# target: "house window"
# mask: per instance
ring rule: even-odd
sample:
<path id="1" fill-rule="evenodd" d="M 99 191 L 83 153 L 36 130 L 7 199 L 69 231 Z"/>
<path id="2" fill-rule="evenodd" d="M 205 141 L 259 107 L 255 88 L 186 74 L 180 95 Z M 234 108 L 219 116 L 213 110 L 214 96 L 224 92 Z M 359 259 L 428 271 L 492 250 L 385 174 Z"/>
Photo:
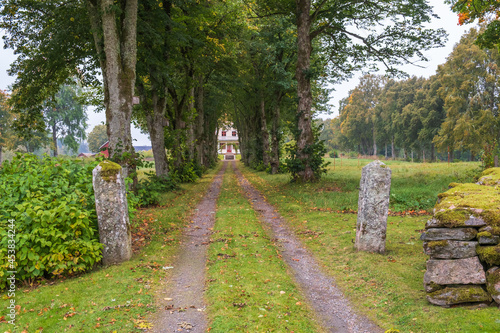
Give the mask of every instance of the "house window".
<path id="1" fill-rule="evenodd" d="M 224 136 L 226 136 L 226 131 L 222 131 L 222 136 L 226 137 Z"/>
<path id="2" fill-rule="evenodd" d="M 232 131 L 232 136 L 235 137 L 236 137 L 236 131 Z"/>

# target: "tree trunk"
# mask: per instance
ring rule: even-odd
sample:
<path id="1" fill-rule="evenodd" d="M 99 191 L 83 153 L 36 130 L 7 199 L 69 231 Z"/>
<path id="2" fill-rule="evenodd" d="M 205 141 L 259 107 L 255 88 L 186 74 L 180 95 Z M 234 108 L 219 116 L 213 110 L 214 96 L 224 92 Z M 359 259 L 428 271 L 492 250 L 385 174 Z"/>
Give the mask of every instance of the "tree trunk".
<path id="1" fill-rule="evenodd" d="M 297 115 L 297 128 L 299 132 L 297 140 L 297 157 L 302 163 L 304 169 L 298 172 L 298 178 L 303 181 L 311 181 L 315 180 L 315 175 L 309 161 L 310 155 L 306 152 L 308 147 L 313 144 L 313 137 L 311 119 L 312 96 L 310 79 L 309 75 L 310 69 L 310 59 L 312 50 L 310 29 L 311 27 L 311 21 L 310 12 L 311 0 L 296 0 L 297 30 L 297 43 L 298 47 L 296 75 L 297 83 L 298 106 Z"/>
<path id="2" fill-rule="evenodd" d="M 423 163 L 425 163 L 425 149 L 422 149 L 422 151 Z"/>
<path id="3" fill-rule="evenodd" d="M 392 136 L 391 141 L 391 154 L 392 160 L 395 160 L 395 151 L 394 140 L 394 136 Z"/>
<path id="4" fill-rule="evenodd" d="M 168 176 L 169 171 L 168 168 L 168 163 L 165 148 L 165 139 L 164 128 L 169 125 L 165 116 L 166 108 L 166 97 L 159 97 L 155 90 L 153 91 L 152 101 L 153 107 L 153 116 L 148 117 L 147 122 L 148 120 L 150 131 L 150 136 L 155 164 L 156 176 Z"/>
<path id="5" fill-rule="evenodd" d="M 261 136 L 262 141 L 263 159 L 263 163 L 266 168 L 269 166 L 269 134 L 267 129 L 267 125 L 265 109 L 265 101 L 262 95 L 261 99 L 260 108 L 260 114 Z"/>
<path id="6" fill-rule="evenodd" d="M 388 157 L 387 147 L 387 143 L 385 143 L 385 157 L 386 161 Z"/>
<path id="7" fill-rule="evenodd" d="M 0 146 L 0 167 L 2 164 L 2 160 L 3 146 Z"/>
<path id="8" fill-rule="evenodd" d="M 374 128 L 373 131 L 373 156 L 376 156 L 377 154 L 377 150 L 376 133 Z"/>
<path id="9" fill-rule="evenodd" d="M 204 114 L 204 94 L 203 79 L 200 75 L 198 82 L 198 85 L 195 89 L 195 105 L 197 113 L 195 136 L 196 134 L 195 154 L 199 165 L 205 165 L 205 158 L 204 154 L 203 147 L 206 143 L 204 128 L 205 115 Z"/>
<path id="10" fill-rule="evenodd" d="M 195 156 L 195 123 L 197 115 L 194 114 L 195 110 L 195 106 L 194 95 L 195 91 L 193 86 L 189 92 L 188 114 L 190 115 L 190 120 L 187 126 L 187 139 L 186 141 L 188 157 L 189 162 L 193 161 Z"/>
<path id="11" fill-rule="evenodd" d="M 56 157 L 58 156 L 57 136 L 57 125 L 55 121 L 54 122 L 52 125 L 52 139 L 54 147 L 53 150 L 53 156 Z"/>
<path id="12" fill-rule="evenodd" d="M 271 168 L 271 173 L 274 174 L 278 173 L 279 167 L 279 139 L 278 134 L 279 128 L 280 108 L 279 101 L 277 106 L 276 106 L 272 121 L 271 142 L 271 162 L 270 160 Z"/>
<path id="13" fill-rule="evenodd" d="M 101 55 L 100 60 L 104 84 L 104 102 L 106 110 L 106 117 L 109 146 L 108 150 L 111 158 L 116 157 L 126 152 L 135 157 L 135 153 L 132 143 L 130 124 L 132 111 L 135 80 L 136 53 L 136 33 L 138 0 L 122 0 L 121 5 L 121 11 L 114 9 L 116 5 L 113 0 L 87 0 L 87 6 L 90 18 L 92 30 L 98 54 Z M 123 168 L 124 176 L 127 177 L 130 173 L 135 171 L 134 157 L 128 159 L 117 159 Z"/>
<path id="14" fill-rule="evenodd" d="M 433 162 L 435 161 L 435 147 L 433 143 L 431 143 L 431 158 L 430 156 L 431 162 Z"/>

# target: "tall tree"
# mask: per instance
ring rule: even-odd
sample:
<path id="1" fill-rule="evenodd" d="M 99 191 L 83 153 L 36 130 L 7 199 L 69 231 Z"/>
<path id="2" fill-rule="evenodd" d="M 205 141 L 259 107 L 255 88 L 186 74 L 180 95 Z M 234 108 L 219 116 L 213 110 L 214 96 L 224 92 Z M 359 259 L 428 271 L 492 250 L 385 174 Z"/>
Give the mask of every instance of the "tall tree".
<path id="1" fill-rule="evenodd" d="M 45 125 L 43 120 L 42 107 L 43 101 L 53 96 L 68 77 L 76 76 L 81 77 L 85 83 L 96 82 L 96 70 L 100 70 L 103 80 L 106 114 L 111 154 L 123 152 L 133 154 L 130 125 L 135 78 L 136 54 L 136 29 L 138 0 L 107 0 L 63 1 L 54 0 L 42 1 L 20 0 L 7 0 L 2 3 L 1 11 L 2 15 L 0 26 L 7 30 L 4 39 L 6 46 L 14 49 L 19 56 L 10 71 L 18 76 L 14 85 L 12 101 L 20 115 L 17 123 L 19 131 L 25 129 L 29 133 L 35 127 L 42 130 Z M 128 176 L 131 161 L 123 158 L 120 162 Z"/>
<path id="2" fill-rule="evenodd" d="M 89 150 L 94 153 L 98 153 L 99 152 L 99 148 L 108 141 L 108 138 L 106 129 L 106 125 L 96 125 L 88 135 L 87 139 L 88 145 Z"/>
<path id="3" fill-rule="evenodd" d="M 446 112 L 446 118 L 434 141 L 441 150 L 448 150 L 463 149 L 471 151 L 473 155 L 478 153 L 486 144 L 490 144 L 499 137 L 499 94 L 500 74 L 497 67 L 500 62 L 500 56 L 497 49 L 480 49 L 474 42 L 478 35 L 477 29 L 471 29 L 469 33 L 463 36 L 459 44 L 457 44 L 445 64 L 438 67 L 438 77 L 441 83 L 440 93 L 444 101 L 444 108 Z"/>
<path id="4" fill-rule="evenodd" d="M 104 102 L 106 109 L 106 121 L 109 140 L 109 150 L 110 156 L 119 155 L 126 153 L 133 156 L 135 152 L 132 144 L 131 129 L 131 121 L 136 74 L 137 46 L 137 20 L 138 0 L 86 0 L 87 10 L 91 28 L 104 82 Z M 132 159 L 126 158 L 120 160 L 126 176 L 136 168 Z"/>
<path id="5" fill-rule="evenodd" d="M 58 139 L 61 139 L 64 144 L 69 147 L 70 151 L 77 152 L 81 141 L 85 139 L 85 131 L 87 127 L 87 117 L 85 107 L 79 102 L 79 94 L 80 88 L 76 85 L 63 85 L 53 99 L 47 101 L 44 110 L 44 115 L 48 128 L 52 135 L 53 151 L 54 156 L 58 156 Z"/>
<path id="6" fill-rule="evenodd" d="M 458 21 L 459 25 L 470 23 L 473 23 L 477 18 L 481 24 L 485 24 L 485 29 L 478 34 L 477 38 L 477 42 L 481 47 L 490 49 L 495 47 L 500 48 L 500 23 L 499 19 L 500 15 L 500 3 L 496 0 L 447 0 L 445 1 L 451 5 L 452 10 L 458 14 Z"/>
<path id="7" fill-rule="evenodd" d="M 12 124 L 14 120 L 14 116 L 8 103 L 8 96 L 7 92 L 0 90 L 0 165 L 2 161 L 2 153 L 4 148 L 13 148 L 15 138 L 15 134 L 12 128 Z"/>
<path id="8" fill-rule="evenodd" d="M 350 77 L 353 71 L 363 68 L 375 68 L 377 63 L 382 64 L 391 72 L 398 72 L 393 68 L 397 65 L 425 59 L 421 51 L 443 45 L 445 33 L 442 29 L 437 30 L 425 29 L 424 25 L 432 18 L 432 7 L 424 0 L 405 0 L 391 1 L 387 0 L 369 1 L 326 1 L 296 0 L 293 12 L 295 13 L 297 32 L 297 47 L 298 53 L 296 72 L 298 101 L 297 118 L 298 137 L 297 142 L 297 156 L 303 168 L 299 176 L 304 181 L 314 180 L 316 176 L 307 160 L 311 157 L 308 153 L 314 144 L 311 125 L 312 105 L 311 82 L 316 81 L 325 71 L 321 61 L 319 63 L 311 62 L 311 57 L 318 51 L 328 63 L 329 76 L 333 82 Z M 261 16 L 268 15 L 272 12 L 289 14 L 290 7 L 294 4 L 289 1 L 284 3 L 262 0 Z M 315 40 L 319 41 L 316 45 Z"/>
<path id="9" fill-rule="evenodd" d="M 380 120 L 379 114 L 377 113 L 379 101 L 382 91 L 388 79 L 378 75 L 365 75 L 360 80 L 358 86 L 351 92 L 347 103 L 341 111 L 340 115 L 342 132 L 353 144 L 358 146 L 358 153 L 377 155 L 377 137 L 379 134 Z"/>

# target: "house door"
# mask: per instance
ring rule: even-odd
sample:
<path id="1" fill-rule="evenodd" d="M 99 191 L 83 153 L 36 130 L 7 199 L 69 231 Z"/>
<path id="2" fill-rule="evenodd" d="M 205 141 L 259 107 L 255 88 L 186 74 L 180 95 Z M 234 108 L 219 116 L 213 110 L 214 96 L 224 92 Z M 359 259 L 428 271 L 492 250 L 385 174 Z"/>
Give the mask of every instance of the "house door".
<path id="1" fill-rule="evenodd" d="M 232 151 L 232 145 L 227 145 L 227 153 L 231 153 Z"/>

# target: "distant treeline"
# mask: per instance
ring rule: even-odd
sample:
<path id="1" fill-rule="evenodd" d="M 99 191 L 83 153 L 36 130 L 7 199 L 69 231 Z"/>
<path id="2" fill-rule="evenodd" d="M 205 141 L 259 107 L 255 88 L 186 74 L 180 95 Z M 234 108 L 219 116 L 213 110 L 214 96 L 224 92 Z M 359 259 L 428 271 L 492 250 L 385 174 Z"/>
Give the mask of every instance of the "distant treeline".
<path id="1" fill-rule="evenodd" d="M 455 47 L 445 63 L 439 66 L 435 75 L 427 79 L 414 77 L 398 81 L 383 76 L 369 75 L 362 77 L 359 84 L 340 104 L 339 117 L 323 121 L 324 127 L 321 137 L 330 149 L 341 149 L 345 151 L 354 151 L 363 155 L 383 154 L 387 157 L 416 158 L 423 160 L 435 160 L 439 152 L 442 158 L 446 159 L 449 151 L 451 161 L 457 158 L 475 160 L 496 153 L 500 126 L 498 115 L 499 111 L 500 93 L 499 87 L 500 75 L 499 69 L 500 57 L 497 49 L 482 49 L 474 43 L 478 34 L 477 29 L 471 29 Z"/>

